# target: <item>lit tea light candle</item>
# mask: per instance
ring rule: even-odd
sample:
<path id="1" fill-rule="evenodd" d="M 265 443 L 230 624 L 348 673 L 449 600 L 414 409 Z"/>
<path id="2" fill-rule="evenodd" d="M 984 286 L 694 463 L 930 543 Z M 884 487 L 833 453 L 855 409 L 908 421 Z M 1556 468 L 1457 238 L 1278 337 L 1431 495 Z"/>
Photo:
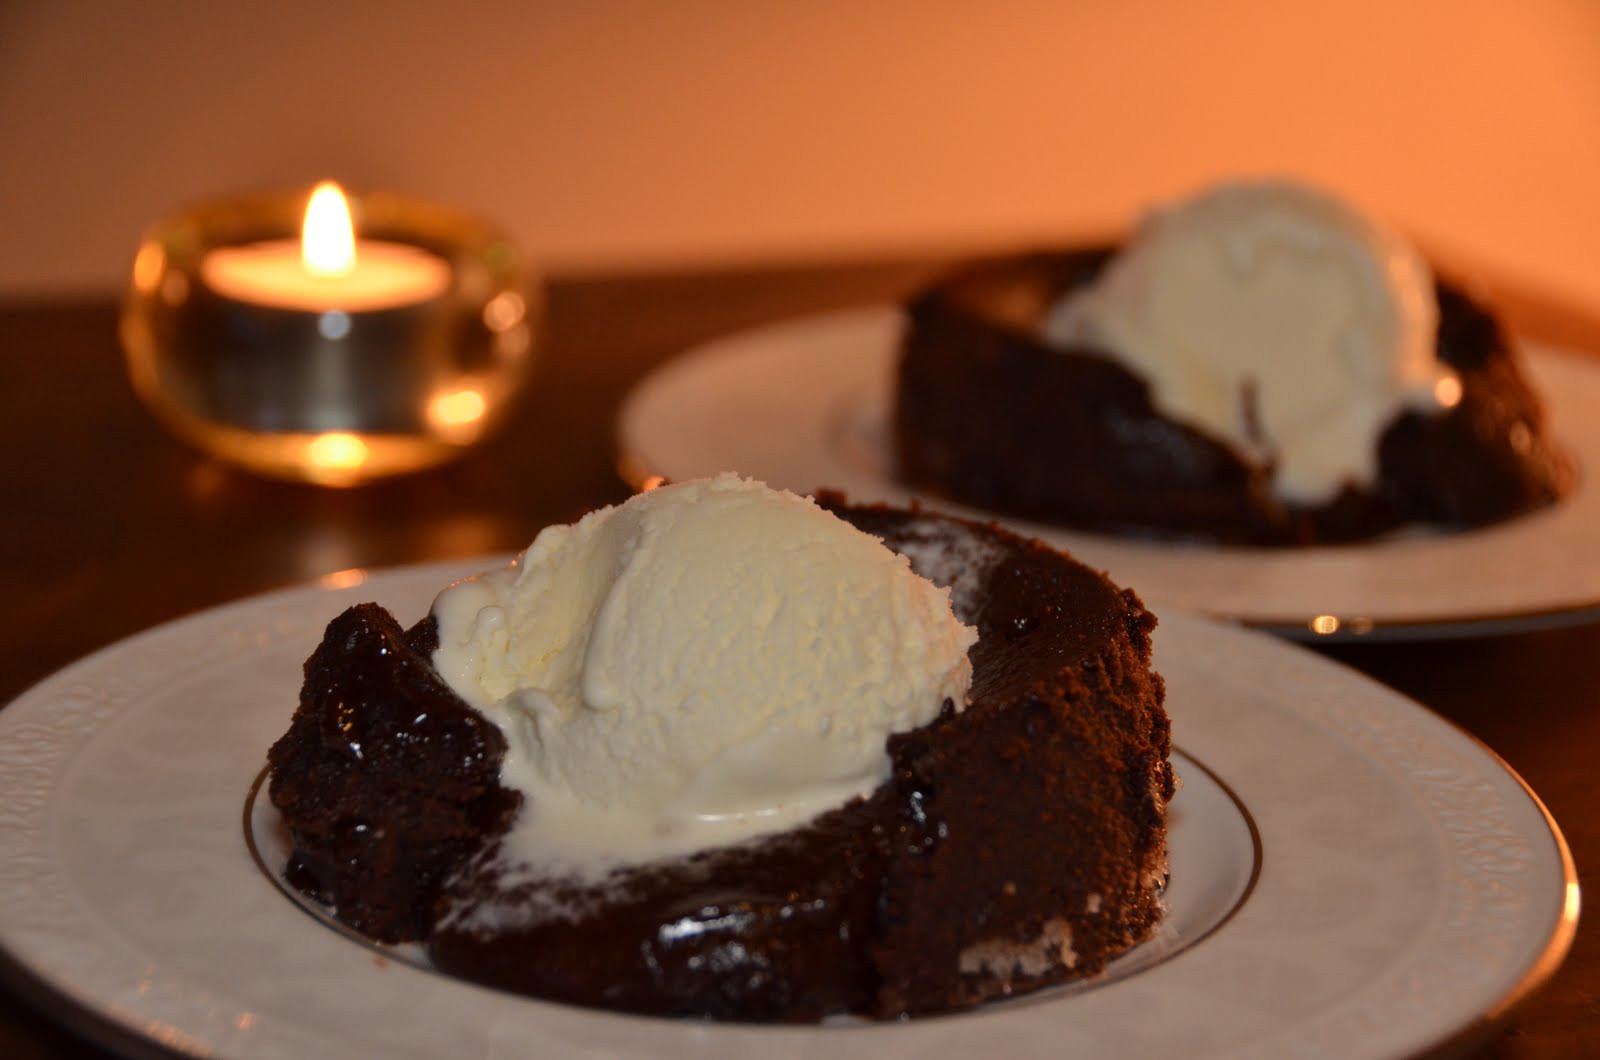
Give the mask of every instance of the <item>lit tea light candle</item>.
<path id="1" fill-rule="evenodd" d="M 136 254 L 119 328 L 137 393 L 176 434 L 216 457 L 273 477 L 332 486 L 357 485 L 384 476 L 418 471 L 455 459 L 508 422 L 533 360 L 532 340 L 542 304 L 538 288 L 527 283 L 514 248 L 500 229 L 444 205 L 377 190 L 348 196 L 330 181 L 314 189 L 243 196 L 197 205 L 150 225 Z"/>
<path id="2" fill-rule="evenodd" d="M 356 238 L 347 199 L 336 183 L 324 182 L 315 188 L 306 207 L 300 239 L 285 238 L 217 248 L 207 253 L 198 265 L 201 278 L 210 289 L 226 298 L 267 307 L 319 313 L 334 310 L 358 312 L 397 308 L 429 301 L 446 292 L 450 282 L 450 268 L 442 258 L 420 247 L 388 241 Z"/>

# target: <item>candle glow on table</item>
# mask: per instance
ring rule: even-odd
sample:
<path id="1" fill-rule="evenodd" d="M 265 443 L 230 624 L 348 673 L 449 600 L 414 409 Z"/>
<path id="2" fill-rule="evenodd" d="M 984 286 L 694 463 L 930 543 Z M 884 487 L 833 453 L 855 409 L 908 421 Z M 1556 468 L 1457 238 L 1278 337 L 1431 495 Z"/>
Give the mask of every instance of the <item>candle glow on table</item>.
<path id="1" fill-rule="evenodd" d="M 308 203 L 299 239 L 276 239 L 214 249 L 200 261 L 200 274 L 206 285 L 222 297 L 273 308 L 313 312 L 336 310 L 359 312 L 396 308 L 425 302 L 441 296 L 450 284 L 450 269 L 442 258 L 420 247 L 388 241 L 356 238 L 347 200 L 336 183 L 319 183 Z"/>
<path id="2" fill-rule="evenodd" d="M 315 188 L 235 197 L 195 206 L 152 224 L 141 239 L 120 324 L 131 379 L 140 397 L 176 434 L 208 454 L 271 477 L 330 486 L 355 486 L 381 477 L 417 471 L 457 458 L 509 420 L 533 362 L 533 338 L 542 304 L 539 290 L 528 285 L 515 250 L 499 229 L 449 207 L 384 191 L 369 191 L 348 197 L 331 181 Z"/>

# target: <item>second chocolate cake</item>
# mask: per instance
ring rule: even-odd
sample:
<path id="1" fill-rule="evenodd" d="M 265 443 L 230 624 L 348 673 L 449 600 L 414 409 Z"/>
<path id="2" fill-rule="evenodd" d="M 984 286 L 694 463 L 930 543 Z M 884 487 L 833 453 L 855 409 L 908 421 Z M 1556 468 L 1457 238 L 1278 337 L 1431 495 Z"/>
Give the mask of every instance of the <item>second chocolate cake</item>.
<path id="1" fill-rule="evenodd" d="M 1268 185 L 1226 188 L 1156 218 L 1167 260 L 1143 261 L 1106 284 L 1121 249 L 1109 246 L 1018 255 L 970 264 L 912 298 L 898 369 L 893 427 L 899 474 L 920 488 L 992 510 L 1099 532 L 1250 545 L 1292 545 L 1356 541 L 1412 524 L 1454 530 L 1491 524 L 1555 502 L 1572 488 L 1573 464 L 1550 436 L 1540 402 L 1523 375 L 1509 338 L 1486 305 L 1459 284 L 1432 279 L 1418 262 L 1403 291 L 1382 291 L 1383 255 L 1407 254 L 1388 244 L 1370 265 L 1348 249 L 1336 269 L 1331 244 L 1358 242 L 1344 231 L 1365 224 L 1329 201 L 1301 189 Z M 1346 459 L 1363 473 L 1328 471 L 1314 420 L 1322 382 L 1296 383 L 1296 372 L 1315 380 L 1327 359 L 1345 363 L 1341 383 L 1390 389 L 1375 399 L 1373 431 Z M 1375 290 L 1394 303 L 1359 308 L 1380 322 L 1423 300 L 1416 331 L 1438 371 L 1414 364 L 1411 384 L 1380 382 L 1389 369 L 1376 349 L 1360 362 L 1351 351 L 1381 346 L 1378 324 L 1357 318 L 1340 333 L 1316 318 L 1332 315 L 1339 300 L 1379 302 Z M 1274 283 L 1307 305 L 1290 304 L 1258 327 L 1207 319 L 1221 302 L 1237 301 L 1243 312 L 1260 311 Z M 1266 420 L 1269 404 L 1297 385 L 1307 393 L 1294 396 L 1311 414 L 1277 426 L 1306 435 L 1295 450 Z M 1303 450 L 1320 481 L 1298 492 L 1283 486 Z M 1304 293 L 1315 279 L 1343 268 L 1346 286 L 1318 302 Z M 1300 363 L 1299 334 L 1319 328 L 1326 345 Z M 1120 342 L 1157 347 L 1138 368 L 1116 348 Z M 1180 362 L 1201 356 L 1230 361 L 1214 374 Z M 1254 365 L 1232 343 L 1267 342 Z M 1158 285 L 1188 282 L 1195 293 L 1166 296 Z M 1165 394 L 1197 411 L 1180 415 L 1160 400 Z M 1332 436 L 1348 428 L 1335 414 L 1326 431 Z M 1076 297 L 1084 311 L 1060 308 Z"/>

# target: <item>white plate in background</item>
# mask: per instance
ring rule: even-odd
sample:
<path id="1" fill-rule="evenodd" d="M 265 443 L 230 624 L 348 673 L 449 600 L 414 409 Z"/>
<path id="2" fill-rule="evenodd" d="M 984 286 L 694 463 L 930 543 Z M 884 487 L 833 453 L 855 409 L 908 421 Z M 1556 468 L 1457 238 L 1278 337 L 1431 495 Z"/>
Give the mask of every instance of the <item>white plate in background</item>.
<path id="1" fill-rule="evenodd" d="M 902 320 L 897 308 L 871 307 L 799 318 L 717 340 L 669 361 L 640 382 L 623 405 L 618 439 L 629 478 L 653 473 L 678 480 L 731 470 L 801 493 L 838 488 L 857 501 L 924 502 L 928 507 L 986 521 L 994 519 L 1063 548 L 1137 592 L 1157 611 L 1174 609 L 1244 623 L 1294 637 L 1424 638 L 1517 631 L 1600 618 L 1600 486 L 1583 475 L 1600 466 L 1600 358 L 1535 347 L 1525 360 L 1532 382 L 1546 402 L 1553 432 L 1578 458 L 1581 478 L 1573 495 L 1553 507 L 1488 528 L 1451 533 L 1419 534 L 1357 544 L 1296 548 L 1250 548 L 1152 542 L 1095 534 L 1021 520 L 923 495 L 893 478 L 888 432 L 893 367 Z"/>

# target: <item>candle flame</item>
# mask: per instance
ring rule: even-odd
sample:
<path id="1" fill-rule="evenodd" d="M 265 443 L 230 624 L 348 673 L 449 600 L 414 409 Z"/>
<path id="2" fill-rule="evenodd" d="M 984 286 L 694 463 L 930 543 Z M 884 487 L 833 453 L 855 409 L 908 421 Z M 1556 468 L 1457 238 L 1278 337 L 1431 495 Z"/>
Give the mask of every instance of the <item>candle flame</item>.
<path id="1" fill-rule="evenodd" d="M 306 209 L 302 230 L 302 262 L 308 274 L 325 276 L 343 276 L 353 271 L 356 261 L 355 241 L 351 216 L 347 199 L 337 183 L 325 180 L 314 188 Z"/>

